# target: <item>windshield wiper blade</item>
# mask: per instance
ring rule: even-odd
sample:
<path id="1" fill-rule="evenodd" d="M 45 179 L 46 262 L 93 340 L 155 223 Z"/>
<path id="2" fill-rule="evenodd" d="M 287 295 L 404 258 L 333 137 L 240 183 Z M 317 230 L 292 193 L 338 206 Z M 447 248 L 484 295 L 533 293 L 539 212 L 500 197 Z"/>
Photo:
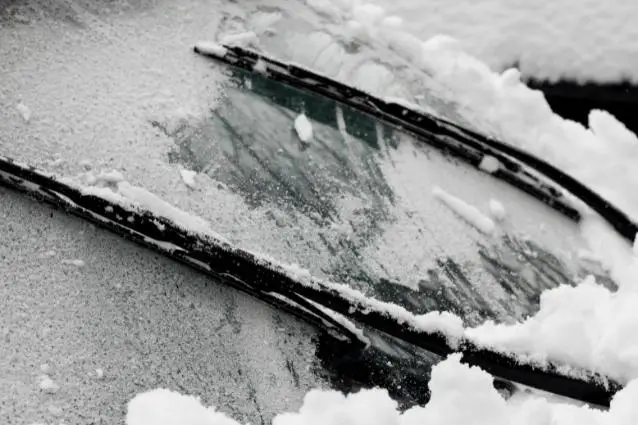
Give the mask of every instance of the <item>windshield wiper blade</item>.
<path id="1" fill-rule="evenodd" d="M 530 194 L 571 219 L 580 220 L 580 213 L 562 198 L 561 189 L 566 190 L 586 204 L 603 218 L 624 238 L 632 243 L 638 232 L 638 224 L 611 203 L 577 180 L 547 162 L 511 145 L 502 142 L 433 115 L 381 99 L 354 87 L 349 86 L 295 64 L 282 62 L 263 54 L 236 46 L 221 45 L 214 49 L 201 49 L 195 45 L 194 52 L 251 72 L 256 72 L 267 78 L 332 99 L 406 131 L 420 141 L 436 147 L 478 167 L 485 156 L 491 156 L 499 160 L 503 166 L 492 175 Z"/>
<path id="2" fill-rule="evenodd" d="M 612 397 L 622 387 L 617 383 L 601 375 L 571 368 L 577 374 L 567 374 L 560 367 L 553 365 L 540 366 L 522 363 L 513 356 L 479 347 L 469 341 L 451 342 L 447 335 L 434 331 L 426 331 L 419 327 L 416 317 L 398 306 L 373 299 L 344 285 L 323 281 L 287 268 L 272 261 L 235 247 L 210 235 L 195 233 L 166 218 L 138 206 L 124 205 L 109 199 L 85 193 L 78 187 L 53 175 L 0 156 L 0 184 L 25 192 L 71 213 L 87 219 L 132 241 L 155 250 L 171 258 L 186 264 L 267 302 L 362 345 L 367 344 L 361 337 L 324 310 L 328 309 L 347 318 L 441 356 L 456 352 L 462 352 L 464 362 L 481 367 L 496 377 L 594 404 L 608 406 Z"/>

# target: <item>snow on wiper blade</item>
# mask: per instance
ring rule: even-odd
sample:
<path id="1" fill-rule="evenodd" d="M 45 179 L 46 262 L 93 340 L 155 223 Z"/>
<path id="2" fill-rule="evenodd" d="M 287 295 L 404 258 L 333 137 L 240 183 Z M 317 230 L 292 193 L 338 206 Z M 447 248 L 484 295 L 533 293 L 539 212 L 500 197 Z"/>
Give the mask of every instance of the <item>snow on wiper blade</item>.
<path id="1" fill-rule="evenodd" d="M 235 248 L 221 238 L 207 232 L 205 227 L 188 225 L 188 218 L 163 205 L 163 215 L 159 215 L 146 205 L 131 202 L 110 189 L 97 191 L 21 164 L 0 156 L 0 183 L 33 195 L 117 233 L 122 236 L 218 278 L 260 299 L 287 310 L 300 317 L 363 345 L 367 343 L 351 320 L 444 357 L 452 352 L 461 352 L 465 363 L 479 366 L 496 377 L 600 405 L 608 405 L 620 385 L 600 375 L 566 366 L 525 363 L 515 357 L 482 348 L 464 338 L 462 323 L 437 312 L 418 316 L 394 304 L 375 300 L 347 286 L 314 278 L 304 270 L 282 265 L 272 259 Z"/>
<path id="2" fill-rule="evenodd" d="M 574 195 L 602 217 L 626 240 L 633 242 L 638 232 L 638 224 L 605 199 L 572 177 L 546 162 L 518 148 L 483 135 L 454 123 L 432 115 L 422 110 L 410 107 L 403 102 L 396 102 L 391 99 L 383 100 L 354 87 L 348 86 L 295 64 L 285 63 L 245 48 L 211 43 L 199 43 L 193 47 L 195 52 L 243 69 L 261 74 L 268 78 L 333 99 L 398 127 L 414 135 L 417 139 L 450 153 L 479 168 L 486 157 L 495 158 L 500 165 L 492 174 L 535 197 L 569 218 L 580 220 L 580 212 L 562 196 L 563 189 Z"/>

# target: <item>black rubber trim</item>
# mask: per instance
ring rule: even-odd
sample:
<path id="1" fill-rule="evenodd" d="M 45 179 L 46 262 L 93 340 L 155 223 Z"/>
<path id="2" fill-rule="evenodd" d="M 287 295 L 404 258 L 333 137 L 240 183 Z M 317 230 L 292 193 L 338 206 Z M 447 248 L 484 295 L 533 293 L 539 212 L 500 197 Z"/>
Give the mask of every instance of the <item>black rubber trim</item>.
<path id="1" fill-rule="evenodd" d="M 429 114 L 411 109 L 395 103 L 388 102 L 297 65 L 284 63 L 256 52 L 239 47 L 223 45 L 223 54 L 201 51 L 195 46 L 194 52 L 252 72 L 256 72 L 268 78 L 327 97 L 403 129 L 414 135 L 417 139 L 455 155 L 471 164 L 478 166 L 485 155 L 496 157 L 504 166 L 492 175 L 525 191 L 570 218 L 580 220 L 578 211 L 561 198 L 561 191 L 553 183 L 566 190 L 582 201 L 607 221 L 619 234 L 632 243 L 638 232 L 638 225 L 624 213 L 602 197 L 572 177 L 546 162 L 520 149 Z"/>
<path id="2" fill-rule="evenodd" d="M 120 205 L 103 198 L 85 193 L 47 173 L 21 164 L 5 157 L 0 157 L 0 184 L 27 193 L 78 216 L 85 218 L 134 242 L 148 247 L 217 278 L 264 301 L 286 310 L 304 319 L 337 332 L 356 341 L 357 336 L 317 309 L 309 308 L 311 304 L 300 302 L 302 297 L 321 305 L 348 318 L 442 356 L 455 352 L 463 352 L 463 362 L 480 367 L 497 377 L 594 404 L 608 406 L 613 394 L 622 387 L 605 377 L 582 370 L 577 371 L 578 378 L 564 374 L 556 365 L 540 367 L 530 364 L 524 364 L 507 355 L 480 348 L 468 341 L 462 341 L 457 345 L 451 345 L 445 336 L 437 332 L 425 332 L 404 318 L 394 315 L 385 308 L 388 304 L 369 298 L 354 296 L 340 285 L 321 281 L 312 277 L 296 278 L 280 266 L 237 248 L 211 236 L 190 232 L 170 220 L 138 207 Z M 173 244 L 177 249 L 167 248 L 166 243 Z"/>

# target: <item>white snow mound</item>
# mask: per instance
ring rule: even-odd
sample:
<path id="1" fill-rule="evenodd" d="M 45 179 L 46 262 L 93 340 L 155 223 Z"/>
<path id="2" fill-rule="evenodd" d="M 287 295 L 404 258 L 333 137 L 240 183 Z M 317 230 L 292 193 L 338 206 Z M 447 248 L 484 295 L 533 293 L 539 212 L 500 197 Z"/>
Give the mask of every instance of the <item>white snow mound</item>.
<path id="1" fill-rule="evenodd" d="M 300 140 L 304 142 L 307 142 L 311 140 L 313 136 L 313 130 L 312 125 L 305 114 L 301 112 L 297 117 L 294 122 L 294 127 Z"/>

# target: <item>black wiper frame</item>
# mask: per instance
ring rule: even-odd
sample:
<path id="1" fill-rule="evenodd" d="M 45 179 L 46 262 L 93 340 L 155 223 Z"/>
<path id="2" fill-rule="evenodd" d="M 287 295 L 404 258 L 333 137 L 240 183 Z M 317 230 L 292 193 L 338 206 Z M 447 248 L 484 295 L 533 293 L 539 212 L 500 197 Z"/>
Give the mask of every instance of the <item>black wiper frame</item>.
<path id="1" fill-rule="evenodd" d="M 341 285 L 321 281 L 310 276 L 299 279 L 283 267 L 228 244 L 209 235 L 195 234 L 168 219 L 138 207 L 123 205 L 86 193 L 53 175 L 0 156 L 0 183 L 35 196 L 181 262 L 213 276 L 254 296 L 351 340 L 358 340 L 356 335 L 313 304 L 318 304 L 357 322 L 442 356 L 461 351 L 465 363 L 481 367 L 493 376 L 598 405 L 607 406 L 620 385 L 603 376 L 581 370 L 574 374 L 564 373 L 559 364 L 541 366 L 523 363 L 513 356 L 479 347 L 467 340 L 452 345 L 442 333 L 422 331 L 411 322 L 389 312 L 384 303 L 368 298 L 355 296 Z M 579 219 L 578 212 L 561 199 L 560 191 L 549 182 L 555 182 L 582 200 L 603 217 L 626 238 L 632 240 L 638 228 L 628 217 L 583 185 L 546 163 L 506 144 L 498 142 L 437 118 L 390 103 L 297 66 L 282 63 L 253 52 L 236 47 L 225 46 L 225 53 L 214 58 L 251 71 L 260 60 L 260 73 L 265 69 L 267 77 L 335 100 L 412 133 L 417 139 L 449 152 L 477 166 L 485 155 L 494 156 L 505 166 L 494 175 L 531 194 L 572 219 Z M 540 180 L 539 175 L 549 180 Z"/>

